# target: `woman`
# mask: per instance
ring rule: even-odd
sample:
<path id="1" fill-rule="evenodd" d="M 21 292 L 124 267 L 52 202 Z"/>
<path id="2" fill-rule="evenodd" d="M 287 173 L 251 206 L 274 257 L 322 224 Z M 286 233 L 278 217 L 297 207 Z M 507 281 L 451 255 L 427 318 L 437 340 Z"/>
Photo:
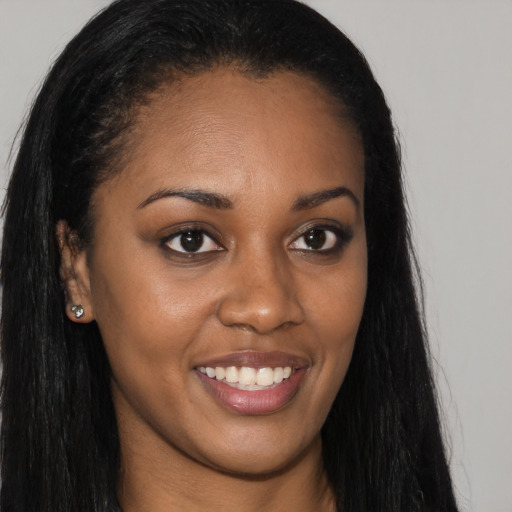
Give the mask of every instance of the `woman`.
<path id="1" fill-rule="evenodd" d="M 2 325 L 2 510 L 197 510 L 212 506 L 227 510 L 456 511 L 443 447 L 423 325 L 414 285 L 416 272 L 402 190 L 399 155 L 387 104 L 362 55 L 343 34 L 310 8 L 291 0 L 119 0 L 93 19 L 67 47 L 46 79 L 28 121 L 7 194 L 2 262 L 3 302 Z"/>

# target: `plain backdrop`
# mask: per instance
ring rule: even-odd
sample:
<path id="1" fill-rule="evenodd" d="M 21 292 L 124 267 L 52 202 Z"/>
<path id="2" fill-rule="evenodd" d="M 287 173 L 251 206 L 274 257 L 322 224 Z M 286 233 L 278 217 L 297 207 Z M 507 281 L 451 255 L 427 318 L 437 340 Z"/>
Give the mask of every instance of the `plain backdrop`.
<path id="1" fill-rule="evenodd" d="M 365 53 L 390 103 L 402 145 L 413 229 L 425 281 L 427 319 L 437 380 L 441 394 L 453 475 L 461 510 L 484 512 L 512 512 L 512 324 L 512 244 L 511 235 L 512 205 L 512 0 L 309 0 L 310 4 L 342 28 Z M 14 137 L 48 67 L 64 45 L 95 11 L 109 3 L 104 0 L 0 0 L 0 134 L 1 200 L 9 170 L 8 157 Z"/>

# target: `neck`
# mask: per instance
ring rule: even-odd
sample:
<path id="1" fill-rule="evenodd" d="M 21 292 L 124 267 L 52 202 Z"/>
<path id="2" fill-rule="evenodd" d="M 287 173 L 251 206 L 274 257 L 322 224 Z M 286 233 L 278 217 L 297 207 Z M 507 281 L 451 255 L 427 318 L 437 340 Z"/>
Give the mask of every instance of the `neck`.
<path id="1" fill-rule="evenodd" d="M 131 442 L 123 442 L 121 435 L 122 466 L 118 489 L 119 500 L 125 512 L 146 511 L 159 512 L 219 510 L 227 512 L 253 512 L 262 510 L 303 512 L 324 511 L 335 511 L 334 500 L 323 469 L 320 436 L 294 461 L 286 467 L 272 474 L 260 475 L 238 475 L 226 473 L 199 463 L 161 440 L 160 449 L 135 451 Z"/>

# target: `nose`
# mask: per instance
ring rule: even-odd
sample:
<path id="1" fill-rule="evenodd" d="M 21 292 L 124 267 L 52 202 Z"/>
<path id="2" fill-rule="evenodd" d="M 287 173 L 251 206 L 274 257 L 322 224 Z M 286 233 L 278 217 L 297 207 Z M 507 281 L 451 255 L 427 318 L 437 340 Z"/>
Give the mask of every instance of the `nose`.
<path id="1" fill-rule="evenodd" d="M 252 255 L 246 258 L 238 258 L 239 261 L 233 262 L 229 277 L 225 283 L 224 294 L 218 306 L 217 314 L 219 319 L 225 326 L 245 328 L 260 334 L 268 334 L 282 327 L 301 324 L 304 320 L 304 310 L 298 298 L 293 276 L 285 263 L 270 255 L 263 257 L 261 253 Z"/>

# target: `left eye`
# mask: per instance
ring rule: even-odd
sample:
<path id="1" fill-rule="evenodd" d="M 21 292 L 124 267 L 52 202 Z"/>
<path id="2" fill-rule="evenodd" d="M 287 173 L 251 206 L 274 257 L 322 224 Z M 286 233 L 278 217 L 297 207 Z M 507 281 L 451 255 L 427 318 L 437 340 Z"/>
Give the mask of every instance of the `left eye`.
<path id="1" fill-rule="evenodd" d="M 193 229 L 185 230 L 170 236 L 165 242 L 165 245 L 170 249 L 176 252 L 183 253 L 201 253 L 221 250 L 222 248 L 209 236 L 203 230 Z"/>
<path id="2" fill-rule="evenodd" d="M 298 238 L 293 241 L 290 245 L 292 249 L 312 251 L 326 251 L 335 248 L 339 241 L 337 234 L 329 229 L 318 227 L 314 227 L 305 232 Z"/>

